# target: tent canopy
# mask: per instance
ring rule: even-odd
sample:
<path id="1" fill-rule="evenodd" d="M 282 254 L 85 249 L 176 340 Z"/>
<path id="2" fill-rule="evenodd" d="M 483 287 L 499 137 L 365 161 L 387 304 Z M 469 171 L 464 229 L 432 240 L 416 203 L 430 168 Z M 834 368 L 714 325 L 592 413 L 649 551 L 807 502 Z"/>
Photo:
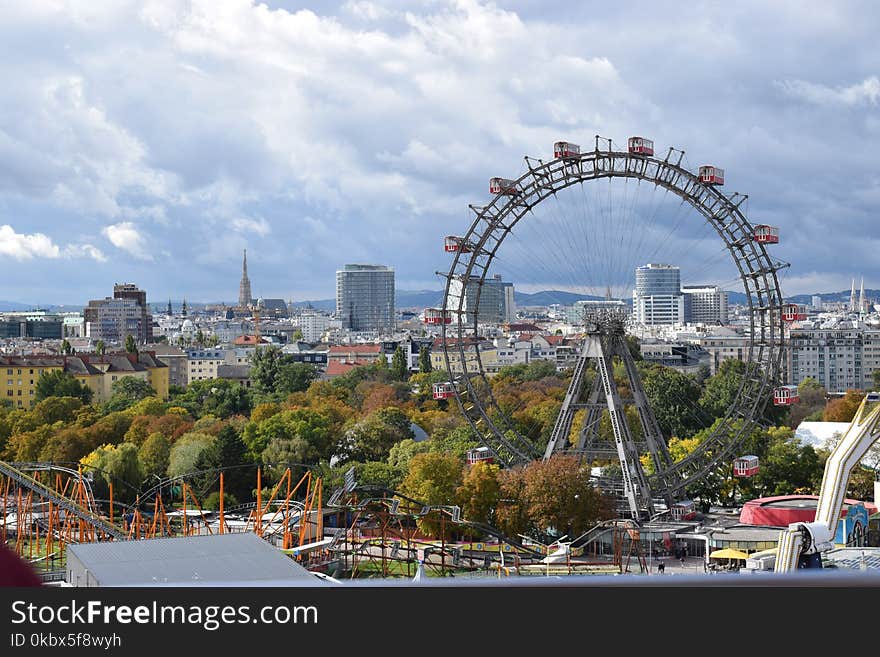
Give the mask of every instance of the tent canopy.
<path id="1" fill-rule="evenodd" d="M 737 559 L 744 560 L 748 558 L 749 554 L 730 548 L 726 548 L 710 553 L 709 557 L 716 559 Z"/>

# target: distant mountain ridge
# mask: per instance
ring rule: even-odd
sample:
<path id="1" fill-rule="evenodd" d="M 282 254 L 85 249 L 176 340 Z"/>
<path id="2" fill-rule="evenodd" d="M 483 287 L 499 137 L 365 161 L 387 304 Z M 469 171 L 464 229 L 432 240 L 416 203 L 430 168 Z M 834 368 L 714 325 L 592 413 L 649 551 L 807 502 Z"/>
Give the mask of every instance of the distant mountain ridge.
<path id="1" fill-rule="evenodd" d="M 603 297 L 575 293 L 557 290 L 545 290 L 534 293 L 514 292 L 515 300 L 519 307 L 536 306 L 548 306 L 553 304 L 570 305 L 581 300 L 601 300 Z M 443 290 L 419 290 L 415 291 L 397 290 L 395 297 L 396 309 L 420 309 L 428 307 L 438 307 L 442 306 Z M 0 300 L 0 312 L 19 312 L 40 309 L 50 312 L 70 312 L 82 310 L 83 305 L 71 304 L 31 304 Z M 848 302 L 851 290 L 843 290 L 838 292 L 832 292 L 786 296 L 785 299 L 794 303 L 810 305 L 813 296 L 819 296 L 823 302 Z M 326 312 L 335 312 L 335 299 L 299 300 L 292 305 L 299 308 L 309 307 Z M 743 305 L 747 303 L 747 297 L 743 292 L 727 291 L 729 305 Z M 218 305 L 225 303 L 229 306 L 234 306 L 235 302 L 200 302 L 187 300 L 188 309 L 194 310 L 202 308 L 207 305 Z M 871 299 L 880 299 L 880 289 L 865 289 L 865 297 Z M 164 302 L 151 300 L 148 304 L 151 308 L 164 311 L 168 300 Z M 180 310 L 181 300 L 172 300 L 172 306 L 175 311 Z M 631 298 L 624 301 L 631 302 Z"/>

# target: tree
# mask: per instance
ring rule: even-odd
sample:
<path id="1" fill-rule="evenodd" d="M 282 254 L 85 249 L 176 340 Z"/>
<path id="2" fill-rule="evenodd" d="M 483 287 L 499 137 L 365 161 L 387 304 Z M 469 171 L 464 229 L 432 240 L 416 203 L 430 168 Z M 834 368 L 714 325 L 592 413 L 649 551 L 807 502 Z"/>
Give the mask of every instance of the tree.
<path id="1" fill-rule="evenodd" d="M 294 362 L 292 355 L 283 353 L 276 345 L 263 348 L 257 348 L 251 359 L 252 365 L 250 376 L 258 392 L 270 396 L 282 398 L 292 393 L 305 391 L 318 376 L 317 370 L 311 364 Z"/>
<path id="2" fill-rule="evenodd" d="M 185 390 L 173 398 L 173 403 L 187 410 L 192 416 L 197 417 L 210 414 L 220 418 L 225 418 L 239 414 L 247 414 L 251 411 L 253 401 L 250 391 L 239 383 L 222 379 L 210 379 L 191 382 Z"/>
<path id="3" fill-rule="evenodd" d="M 294 342 L 298 342 L 302 340 L 303 340 L 303 333 L 301 329 L 297 328 L 291 336 L 291 341 Z"/>
<path id="4" fill-rule="evenodd" d="M 524 495 L 530 522 L 541 531 L 558 536 L 565 534 L 577 536 L 600 520 L 608 516 L 609 510 L 606 502 L 592 484 L 590 469 L 576 457 L 556 456 L 547 461 L 534 461 L 524 468 Z"/>
<path id="5" fill-rule="evenodd" d="M 304 463 L 315 463 L 321 459 L 330 459 L 334 436 L 331 430 L 331 423 L 327 416 L 314 410 L 301 408 L 286 411 L 276 414 L 259 423 L 249 422 L 246 427 L 242 438 L 249 451 L 249 460 L 267 462 L 264 453 L 272 441 L 276 441 L 274 452 L 296 452 L 296 461 Z M 289 445 L 279 441 L 294 441 L 298 441 L 296 445 Z"/>
<path id="6" fill-rule="evenodd" d="M 499 469 L 497 465 L 481 462 L 477 462 L 467 468 L 461 485 L 456 491 L 457 500 L 465 519 L 473 522 L 490 523 L 494 522 L 494 512 L 501 495 L 501 488 L 498 478 Z"/>
<path id="7" fill-rule="evenodd" d="M 408 416 L 397 408 L 389 407 L 374 412 L 351 427 L 344 437 L 339 450 L 343 459 L 362 462 L 385 460 L 391 447 L 397 443 L 414 437 Z"/>
<path id="8" fill-rule="evenodd" d="M 125 351 L 130 354 L 138 354 L 137 344 L 135 339 L 133 335 L 129 334 L 126 337 L 124 345 Z"/>
<path id="9" fill-rule="evenodd" d="M 50 425 L 56 422 L 63 422 L 68 423 L 73 421 L 77 412 L 83 405 L 82 400 L 77 397 L 61 397 L 53 396 L 45 399 L 37 403 L 31 411 L 36 421 L 40 424 L 45 424 Z"/>
<path id="10" fill-rule="evenodd" d="M 219 491 L 215 491 L 206 497 L 202 507 L 208 510 L 220 510 L 220 500 L 221 496 Z M 239 505 L 239 499 L 235 495 L 224 490 L 223 497 L 224 508 L 228 509 L 231 506 Z"/>
<path id="11" fill-rule="evenodd" d="M 105 497 L 109 494 L 109 486 L 112 482 L 114 493 L 114 498 L 126 502 L 133 502 L 137 491 L 143 480 L 143 473 L 138 456 L 138 448 L 134 445 L 127 442 L 117 446 L 109 445 L 103 445 L 97 448 L 81 460 L 82 465 L 96 470 L 95 485 L 102 481 L 106 486 L 96 488 L 96 496 Z"/>
<path id="12" fill-rule="evenodd" d="M 433 452 L 416 455 L 411 459 L 408 470 L 401 484 L 401 492 L 409 497 L 428 505 L 450 505 L 455 503 L 457 489 L 461 486 L 463 462 L 454 456 Z M 436 516 L 424 516 L 418 522 L 420 529 L 436 535 L 440 525 Z"/>
<path id="13" fill-rule="evenodd" d="M 393 377 L 397 380 L 402 381 L 407 381 L 409 374 L 409 369 L 406 354 L 402 346 L 398 345 L 393 355 L 391 363 L 391 372 Z"/>
<path id="14" fill-rule="evenodd" d="M 418 362 L 419 366 L 419 372 L 423 374 L 429 374 L 433 369 L 430 350 L 427 346 L 422 346 L 420 350 Z"/>
<path id="15" fill-rule="evenodd" d="M 203 345 L 205 341 L 205 336 L 202 330 L 198 329 L 194 337 L 195 344 L 199 345 Z"/>
<path id="16" fill-rule="evenodd" d="M 35 391 L 35 401 L 39 402 L 49 397 L 75 397 L 81 400 L 84 405 L 91 402 L 94 393 L 89 387 L 76 379 L 70 374 L 61 370 L 42 371 L 37 381 Z"/>
<path id="17" fill-rule="evenodd" d="M 226 424 L 217 435 L 213 449 L 213 460 L 215 467 L 224 468 L 224 489 L 230 492 L 240 499 L 250 499 L 252 472 L 249 468 L 234 467 L 248 463 L 247 448 L 238 432 L 231 426 Z"/>
<path id="18" fill-rule="evenodd" d="M 705 387 L 699 401 L 700 405 L 711 419 L 723 417 L 737 395 L 745 367 L 744 362 L 737 359 L 728 359 L 723 361 L 715 375 L 707 379 Z"/>
<path id="19" fill-rule="evenodd" d="M 818 412 L 820 416 L 824 411 L 826 404 L 826 390 L 817 380 L 811 377 L 805 377 L 798 386 L 799 403 L 790 407 L 789 412 L 788 425 L 793 428 L 797 428 L 802 421 Z"/>
<path id="20" fill-rule="evenodd" d="M 318 378 L 318 370 L 312 365 L 307 363 L 291 362 L 282 362 L 278 366 L 273 385 L 273 389 L 277 394 L 285 396 L 297 392 L 302 392 L 308 389 L 311 384 Z"/>
<path id="21" fill-rule="evenodd" d="M 103 340 L 98 340 L 95 346 L 95 350 L 96 354 L 101 355 L 105 354 L 106 346 Z"/>
<path id="22" fill-rule="evenodd" d="M 689 437 L 712 422 L 707 416 L 699 404 L 701 390 L 692 377 L 667 367 L 655 365 L 643 371 L 642 382 L 651 407 L 664 436 Z"/>
<path id="23" fill-rule="evenodd" d="M 171 448 L 167 473 L 170 478 L 211 467 L 210 459 L 211 455 L 211 448 L 215 440 L 214 436 L 192 432 L 183 435 Z"/>
<path id="24" fill-rule="evenodd" d="M 146 380 L 133 376 L 125 376 L 112 383 L 111 390 L 111 397 L 105 405 L 105 409 L 111 412 L 124 410 L 130 407 L 139 401 L 156 395 L 156 391 Z"/>
<path id="25" fill-rule="evenodd" d="M 792 430 L 787 427 L 775 427 L 767 430 L 768 441 L 766 451 L 762 458 L 759 472 L 755 477 L 755 486 L 765 495 L 785 495 L 800 492 L 811 492 L 816 489 L 821 476 L 822 470 L 817 453 L 810 445 L 803 445 L 795 438 Z"/>
<path id="26" fill-rule="evenodd" d="M 168 468 L 171 449 L 171 444 L 169 440 L 160 433 L 152 433 L 143 443 L 138 450 L 138 456 L 145 479 L 154 475 L 160 478 L 164 478 Z"/>
<path id="27" fill-rule="evenodd" d="M 842 398 L 835 399 L 829 402 L 826 407 L 823 416 L 823 420 L 827 422 L 851 422 L 864 396 L 863 392 L 856 390 L 848 390 Z"/>
<path id="28" fill-rule="evenodd" d="M 61 341 L 60 350 L 63 354 L 68 355 L 72 352 L 72 346 L 66 338 Z"/>
<path id="29" fill-rule="evenodd" d="M 880 390 L 880 369 L 875 369 L 872 374 L 873 384 L 875 390 Z"/>

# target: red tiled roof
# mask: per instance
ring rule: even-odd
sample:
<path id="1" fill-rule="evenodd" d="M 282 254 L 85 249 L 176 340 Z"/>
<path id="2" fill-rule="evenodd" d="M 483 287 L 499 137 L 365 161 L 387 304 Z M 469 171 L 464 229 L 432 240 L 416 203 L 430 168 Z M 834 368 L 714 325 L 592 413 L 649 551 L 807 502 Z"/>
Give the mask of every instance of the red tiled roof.
<path id="1" fill-rule="evenodd" d="M 243 336 L 236 337 L 233 342 L 234 345 L 254 345 L 259 343 L 255 335 L 241 335 Z M 259 342 L 261 344 L 268 344 L 269 342 L 264 338 L 260 337 Z"/>
<path id="2" fill-rule="evenodd" d="M 551 345 L 558 345 L 564 343 L 565 339 L 565 336 L 559 335 L 550 335 L 546 336 L 541 336 Z"/>
<path id="3" fill-rule="evenodd" d="M 371 364 L 366 362 L 351 361 L 329 360 L 325 372 L 328 377 L 340 376 L 347 373 L 356 367 Z"/>
<path id="4" fill-rule="evenodd" d="M 533 332 L 538 333 L 542 331 L 541 327 L 534 324 L 528 323 L 512 323 L 507 325 L 507 330 L 513 332 Z"/>

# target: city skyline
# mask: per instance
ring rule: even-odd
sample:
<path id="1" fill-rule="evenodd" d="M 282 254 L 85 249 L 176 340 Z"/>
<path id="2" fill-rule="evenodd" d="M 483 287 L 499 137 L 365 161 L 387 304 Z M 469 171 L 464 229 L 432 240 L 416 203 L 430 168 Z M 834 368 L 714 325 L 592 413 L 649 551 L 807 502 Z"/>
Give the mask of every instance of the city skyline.
<path id="1" fill-rule="evenodd" d="M 523 155 L 546 157 L 556 139 L 571 139 L 589 147 L 596 133 L 622 141 L 635 133 L 654 138 L 658 148 L 684 147 L 689 169 L 711 162 L 727 170 L 725 193 L 749 193 L 749 221 L 780 226 L 782 239 L 773 255 L 792 264 L 781 283 L 786 296 L 844 289 L 858 272 L 869 281 L 880 278 L 873 213 L 878 187 L 872 172 L 880 94 L 870 4 L 800 6 L 674 7 L 585 8 L 520 1 L 495 5 L 443 2 L 418 7 L 392 2 L 325 3 L 310 10 L 287 10 L 284 3 L 140 6 L 6 7 L 0 29 L 4 76 L 0 178 L 0 263 L 8 273 L 2 298 L 22 303 L 71 304 L 102 296 L 109 280 L 135 280 L 157 303 L 170 297 L 231 300 L 230 264 L 250 249 L 253 296 L 303 300 L 331 298 L 334 270 L 344 262 L 383 262 L 395 268 L 398 289 L 435 289 L 448 263 L 441 246 L 443 235 L 464 232 L 470 221 L 468 203 L 485 203 L 489 176 L 519 174 Z M 497 271 L 525 292 L 536 287 L 503 268 Z M 828 168 L 828 153 L 843 159 L 847 166 Z M 553 36 L 561 30 L 573 37 L 562 43 Z M 566 289 L 539 281 L 536 289 Z M 496 75 L 505 66 L 516 74 Z"/>

